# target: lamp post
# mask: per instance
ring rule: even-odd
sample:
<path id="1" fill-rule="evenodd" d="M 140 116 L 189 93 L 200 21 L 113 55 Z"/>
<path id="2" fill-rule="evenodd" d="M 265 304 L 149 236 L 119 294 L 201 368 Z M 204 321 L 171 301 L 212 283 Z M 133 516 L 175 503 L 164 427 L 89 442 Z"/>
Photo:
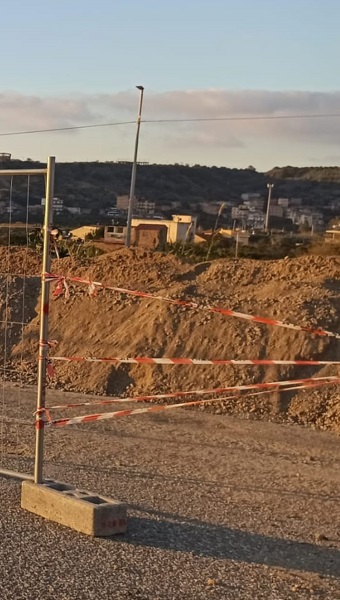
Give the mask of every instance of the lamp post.
<path id="1" fill-rule="evenodd" d="M 270 210 L 271 198 L 272 190 L 274 186 L 274 184 L 269 183 L 267 184 L 268 192 L 268 196 L 267 207 L 265 223 L 265 231 L 268 232 L 269 224 Z"/>
<path id="2" fill-rule="evenodd" d="M 141 119 L 142 107 L 143 101 L 144 87 L 140 85 L 135 87 L 140 91 L 139 102 L 138 114 L 137 119 L 137 126 L 135 143 L 134 156 L 131 178 L 130 190 L 128 208 L 127 224 L 126 239 L 125 247 L 130 247 L 131 243 L 131 226 L 133 211 L 135 196 L 136 173 L 139 138 Z"/>

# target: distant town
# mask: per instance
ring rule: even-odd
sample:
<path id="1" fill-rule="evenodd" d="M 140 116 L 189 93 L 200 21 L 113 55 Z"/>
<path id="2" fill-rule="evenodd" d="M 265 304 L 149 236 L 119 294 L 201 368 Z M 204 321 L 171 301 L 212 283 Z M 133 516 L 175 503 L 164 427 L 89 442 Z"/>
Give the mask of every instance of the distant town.
<path id="1" fill-rule="evenodd" d="M 315 181 L 310 181 L 311 174 L 305 170 L 288 167 L 263 174 L 250 167 L 244 170 L 182 165 L 152 165 L 138 163 L 138 192 L 134 198 L 131 231 L 133 244 L 158 247 L 179 242 L 203 242 L 218 233 L 225 238 L 237 238 L 240 244 L 248 244 L 251 236 L 273 232 L 284 234 L 289 233 L 327 234 L 330 239 L 339 239 L 338 231 L 340 224 L 340 168 L 319 169 L 315 176 Z M 53 205 L 53 224 L 62 230 L 65 236 L 84 241 L 101 229 L 104 242 L 120 245 L 125 244 L 129 196 L 128 191 L 132 165 L 126 160 L 114 163 L 62 163 L 58 168 Z M 42 185 L 32 179 L 29 188 L 29 198 L 23 181 L 10 192 L 10 185 L 3 180 L 0 190 L 0 223 L 28 222 L 37 228 L 42 222 L 45 202 Z M 38 164 L 29 159 L 22 161 L 13 160 L 9 154 L 3 152 L 0 156 L 0 169 L 14 164 L 16 169 L 28 164 L 31 168 Z"/>

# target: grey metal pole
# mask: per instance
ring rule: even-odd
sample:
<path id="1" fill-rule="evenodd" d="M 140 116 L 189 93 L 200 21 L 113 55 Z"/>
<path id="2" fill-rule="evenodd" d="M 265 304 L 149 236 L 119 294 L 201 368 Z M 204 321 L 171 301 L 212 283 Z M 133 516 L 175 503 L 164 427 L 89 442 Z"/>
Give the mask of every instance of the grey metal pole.
<path id="1" fill-rule="evenodd" d="M 134 205 L 137 163 L 138 150 L 139 138 L 141 119 L 142 109 L 144 90 L 144 86 L 136 86 L 140 91 L 139 104 L 137 120 L 137 127 L 135 143 L 134 156 L 133 164 L 132 169 L 130 190 L 129 199 L 128 209 L 127 224 L 126 241 L 125 243 L 126 247 L 130 247 L 131 243 L 131 225 Z"/>
<path id="2" fill-rule="evenodd" d="M 239 232 L 237 232 L 236 239 L 235 256 L 235 258 L 238 258 L 239 241 Z"/>
<path id="3" fill-rule="evenodd" d="M 49 157 L 47 168 L 44 228 L 43 256 L 40 313 L 39 359 L 38 364 L 37 399 L 36 424 L 36 444 L 35 457 L 34 480 L 35 484 L 42 483 L 43 479 L 43 455 L 44 433 L 44 416 L 43 411 L 45 407 L 46 385 L 46 368 L 48 333 L 49 299 L 49 293 L 50 283 L 46 280 L 45 273 L 50 272 L 50 235 L 52 216 L 54 189 L 55 163 L 55 157 Z"/>
<path id="4" fill-rule="evenodd" d="M 10 176 L 15 174 L 16 176 L 39 175 L 45 175 L 47 170 L 45 169 L 24 169 L 15 171 L 11 170 L 2 170 L 0 171 L 1 175 L 6 176 Z"/>
<path id="5" fill-rule="evenodd" d="M 266 215 L 265 226 L 265 231 L 268 231 L 269 225 L 270 209 L 271 199 L 272 189 L 274 186 L 274 184 L 267 184 L 268 192 L 268 198 Z"/>
<path id="6" fill-rule="evenodd" d="M 20 480 L 24 481 L 25 480 L 31 481 L 35 478 L 32 475 L 10 470 L 0 468 L 0 475 L 4 477 L 17 479 Z"/>

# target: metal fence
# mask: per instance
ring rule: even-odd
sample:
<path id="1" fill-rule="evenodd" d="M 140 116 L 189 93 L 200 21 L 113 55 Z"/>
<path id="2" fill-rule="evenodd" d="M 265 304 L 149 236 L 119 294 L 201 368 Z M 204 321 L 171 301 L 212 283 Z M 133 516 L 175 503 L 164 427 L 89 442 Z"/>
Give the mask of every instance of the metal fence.
<path id="1" fill-rule="evenodd" d="M 46 376 L 46 359 L 48 336 L 49 282 L 45 280 L 44 274 L 50 270 L 50 234 L 52 219 L 52 202 L 54 190 L 55 158 L 49 157 L 46 168 L 36 169 L 10 170 L 0 169 L 0 176 L 4 182 L 1 195 L 2 203 L 3 222 L 0 226 L 3 233 L 0 248 L 1 259 L 0 280 L 0 424 L 0 474 L 22 478 L 29 478 L 40 484 L 43 478 L 43 434 L 42 417 L 45 404 Z M 41 268 L 42 275 L 32 274 L 29 268 L 29 259 L 31 255 L 29 233 L 30 200 L 31 178 L 36 176 L 45 176 L 45 209 L 43 233 L 43 252 Z M 25 376 L 25 362 L 23 350 L 26 326 L 30 316 L 30 305 L 35 305 L 40 297 L 40 332 L 37 346 L 38 374 L 37 379 L 34 383 L 36 390 L 36 407 L 28 402 L 27 383 Z M 16 182 L 18 176 L 26 178 L 25 222 L 21 226 L 24 236 L 18 249 L 15 234 L 17 230 L 13 219 L 16 203 Z M 34 474 L 21 474 L 22 464 L 32 464 L 34 461 Z M 34 428 L 32 424 L 32 412 L 36 414 L 35 448 L 34 445 Z"/>

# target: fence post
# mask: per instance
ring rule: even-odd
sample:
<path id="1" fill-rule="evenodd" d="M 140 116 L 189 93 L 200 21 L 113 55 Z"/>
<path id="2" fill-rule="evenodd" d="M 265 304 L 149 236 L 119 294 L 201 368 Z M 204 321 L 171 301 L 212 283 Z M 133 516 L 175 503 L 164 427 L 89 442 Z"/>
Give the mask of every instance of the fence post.
<path id="1" fill-rule="evenodd" d="M 46 373 L 47 363 L 46 363 L 48 348 L 47 344 L 48 340 L 49 293 L 50 286 L 50 282 L 46 280 L 45 273 L 50 272 L 50 235 L 53 207 L 54 186 L 55 164 L 55 157 L 49 157 L 47 167 L 46 190 L 45 209 L 43 235 L 43 253 L 41 287 L 40 326 L 38 366 L 37 398 L 36 413 L 36 444 L 35 455 L 34 482 L 37 484 L 43 482 L 43 455 L 44 433 L 44 414 L 46 390 Z"/>

